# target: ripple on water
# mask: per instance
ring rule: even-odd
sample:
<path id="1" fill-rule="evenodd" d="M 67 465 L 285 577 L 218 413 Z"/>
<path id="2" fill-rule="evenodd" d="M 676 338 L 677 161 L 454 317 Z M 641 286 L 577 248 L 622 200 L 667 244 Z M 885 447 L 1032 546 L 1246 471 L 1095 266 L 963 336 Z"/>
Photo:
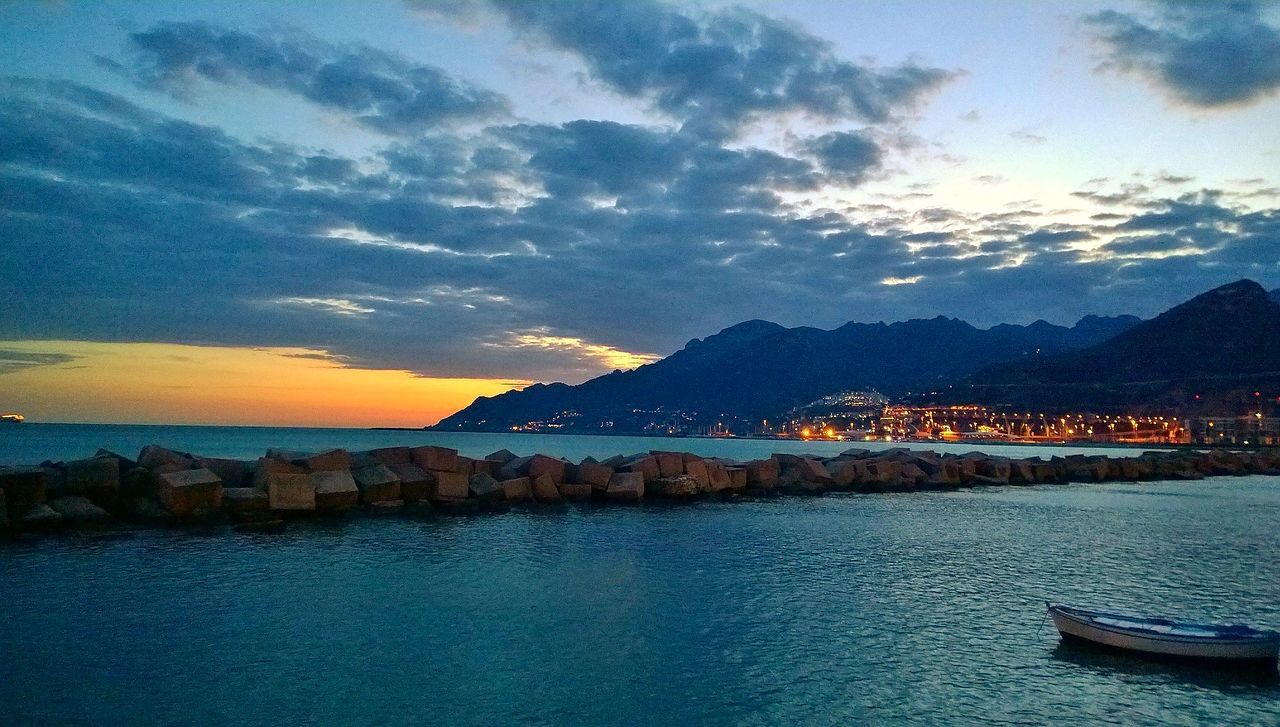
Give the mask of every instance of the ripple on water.
<path id="1" fill-rule="evenodd" d="M 454 724 L 547 723 L 771 724 L 780 722 L 1029 723 L 1275 723 L 1280 720 L 1280 691 L 1274 682 L 1251 682 L 1063 649 L 1043 616 L 1044 599 L 1280 626 L 1279 486 L 1265 478 L 1237 478 L 1222 486 L 1188 483 L 993 489 L 962 493 L 832 497 L 670 507 L 586 509 L 473 518 L 385 519 L 294 527 L 282 535 L 151 533 L 116 539 L 67 538 L 15 544 L 0 549 L 0 582 L 7 616 L 0 625 L 0 705 L 12 721 Z"/>

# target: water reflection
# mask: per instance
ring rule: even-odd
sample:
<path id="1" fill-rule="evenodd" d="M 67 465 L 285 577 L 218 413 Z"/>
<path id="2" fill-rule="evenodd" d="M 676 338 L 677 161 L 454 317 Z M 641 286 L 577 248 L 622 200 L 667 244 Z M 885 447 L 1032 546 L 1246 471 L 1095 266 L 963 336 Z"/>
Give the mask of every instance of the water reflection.
<path id="1" fill-rule="evenodd" d="M 1138 680 L 1143 682 L 1175 684 L 1222 691 L 1233 694 L 1280 695 L 1280 676 L 1274 663 L 1269 666 L 1235 666 L 1185 660 L 1170 660 L 1144 657 L 1121 652 L 1086 643 L 1060 642 L 1051 653 L 1055 660 L 1088 669 L 1102 676 L 1124 680 Z"/>

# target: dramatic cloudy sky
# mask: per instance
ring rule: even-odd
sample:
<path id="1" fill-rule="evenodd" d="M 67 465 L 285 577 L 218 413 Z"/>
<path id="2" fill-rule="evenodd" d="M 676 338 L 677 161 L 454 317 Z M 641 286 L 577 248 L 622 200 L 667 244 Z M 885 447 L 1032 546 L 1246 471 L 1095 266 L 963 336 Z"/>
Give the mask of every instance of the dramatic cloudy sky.
<path id="1" fill-rule="evenodd" d="M 842 323 L 950 315 L 981 325 L 1042 319 L 1069 324 L 1086 313 L 1151 315 L 1202 290 L 1246 276 L 1280 288 L 1280 4 L 1245 2 L 719 2 L 438 0 L 301 3 L 95 2 L 0 2 L 0 407 L 59 420 L 429 423 L 477 396 L 532 381 L 576 380 L 641 363 L 746 318 L 828 327 Z"/>

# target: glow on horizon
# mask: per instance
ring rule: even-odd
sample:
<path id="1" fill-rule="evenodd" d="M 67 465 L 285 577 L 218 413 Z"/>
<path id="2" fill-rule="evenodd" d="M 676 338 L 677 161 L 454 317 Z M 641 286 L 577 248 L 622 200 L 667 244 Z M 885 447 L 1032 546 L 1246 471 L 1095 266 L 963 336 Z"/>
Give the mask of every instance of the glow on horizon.
<path id="1" fill-rule="evenodd" d="M 300 348 L 252 348 L 155 343 L 115 343 L 72 341 L 0 341 L 0 349 L 18 353 L 59 354 L 69 359 L 61 363 L 28 366 L 0 374 L 0 408 L 24 413 L 28 422 L 134 423 L 366 427 L 379 426 L 418 427 L 431 424 L 471 403 L 478 396 L 492 396 L 530 383 L 499 379 L 422 377 L 408 371 L 349 368 L 323 351 Z"/>

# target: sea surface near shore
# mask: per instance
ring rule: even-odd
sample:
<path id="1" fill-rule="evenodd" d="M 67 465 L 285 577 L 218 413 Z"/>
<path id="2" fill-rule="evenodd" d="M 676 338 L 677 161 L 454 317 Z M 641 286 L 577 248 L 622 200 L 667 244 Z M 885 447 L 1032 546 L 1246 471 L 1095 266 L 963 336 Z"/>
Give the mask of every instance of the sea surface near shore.
<path id="1" fill-rule="evenodd" d="M 1043 618 L 1045 600 L 1280 628 L 1280 478 L 1251 476 L 1198 481 L 995 487 L 959 491 L 701 502 L 676 506 L 533 508 L 499 515 L 364 518 L 296 522 L 280 535 L 154 529 L 124 536 L 77 533 L 5 543 L 0 549 L 0 711 L 6 723 L 187 724 L 548 724 L 1011 723 L 1274 724 L 1280 721 L 1280 685 L 1064 648 Z M 498 447 L 578 456 L 653 448 L 691 449 L 753 457 L 792 443 L 305 430 L 254 430 L 205 428 L 69 429 L 5 450 L 4 459 L 82 456 L 105 444 L 130 453 L 151 440 L 201 452 L 250 457 L 269 444 L 313 448 L 437 442 L 477 455 Z M 1062 451 L 1028 446 L 1033 455 Z"/>
<path id="2" fill-rule="evenodd" d="M 830 457 L 852 447 L 880 450 L 897 446 L 953 453 L 984 451 L 1014 458 L 1082 453 L 1130 456 L 1142 450 L 1128 447 L 1018 445 L 975 442 L 945 443 L 899 443 L 848 441 L 813 441 L 727 438 L 677 438 L 626 436 L 448 432 L 361 429 L 91 424 L 25 424 L 0 427 L 0 464 L 35 464 L 46 459 L 68 460 L 90 456 L 101 447 L 132 458 L 148 443 L 206 456 L 255 459 L 272 447 L 314 452 L 339 447 L 354 451 L 390 446 L 434 444 L 454 448 L 462 455 L 479 458 L 504 447 L 520 455 L 542 453 L 578 461 L 587 456 L 601 458 L 658 449 L 745 460 L 766 458 L 773 453 L 814 453 Z"/>

